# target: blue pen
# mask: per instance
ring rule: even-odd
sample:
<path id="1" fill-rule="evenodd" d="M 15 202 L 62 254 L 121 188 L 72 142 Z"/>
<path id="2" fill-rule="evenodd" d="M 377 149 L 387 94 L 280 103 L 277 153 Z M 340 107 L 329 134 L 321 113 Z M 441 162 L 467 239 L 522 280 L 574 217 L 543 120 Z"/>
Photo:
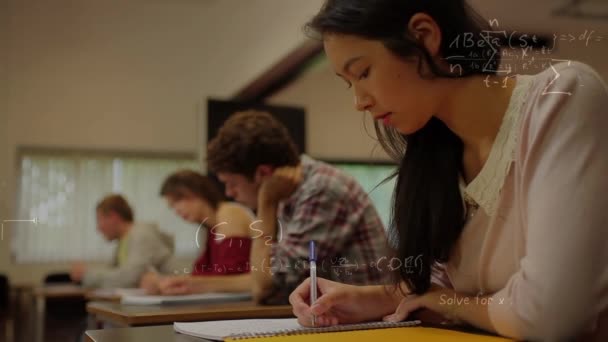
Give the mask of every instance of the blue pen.
<path id="1" fill-rule="evenodd" d="M 310 304 L 311 306 L 316 302 L 317 298 L 317 287 L 316 264 L 316 250 L 314 241 L 310 241 L 309 248 L 310 277 L 311 281 L 310 290 Z M 315 327 L 316 325 L 316 318 L 314 314 L 312 317 L 312 326 Z"/>

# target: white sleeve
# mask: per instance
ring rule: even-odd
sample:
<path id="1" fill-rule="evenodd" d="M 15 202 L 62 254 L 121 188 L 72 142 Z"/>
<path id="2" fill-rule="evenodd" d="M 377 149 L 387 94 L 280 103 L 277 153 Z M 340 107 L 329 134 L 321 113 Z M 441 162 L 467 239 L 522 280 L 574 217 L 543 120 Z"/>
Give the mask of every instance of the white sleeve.
<path id="1" fill-rule="evenodd" d="M 526 255 L 520 262 L 520 270 L 512 276 L 507 285 L 493 296 L 489 305 L 490 319 L 499 334 L 521 339 L 562 340 L 572 338 L 592 326 L 599 313 L 608 307 L 608 184 L 608 95 L 605 85 L 593 70 L 579 63 L 561 70 L 556 86 L 573 94 L 542 94 L 534 105 L 527 136 L 527 145 L 520 168 L 522 177 L 517 190 L 518 205 L 523 213 L 523 223 L 526 228 Z"/>

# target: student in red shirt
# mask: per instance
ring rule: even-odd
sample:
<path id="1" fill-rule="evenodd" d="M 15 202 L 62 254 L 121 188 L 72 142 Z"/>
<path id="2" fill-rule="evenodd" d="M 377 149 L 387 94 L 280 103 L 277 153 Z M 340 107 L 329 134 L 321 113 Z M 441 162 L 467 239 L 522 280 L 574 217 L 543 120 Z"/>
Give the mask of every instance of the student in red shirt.
<path id="1" fill-rule="evenodd" d="M 206 230 L 206 245 L 195 262 L 190 275 L 180 275 L 162 276 L 152 272 L 145 275 L 141 282 L 141 287 L 145 288 L 151 293 L 174 294 L 183 294 L 209 292 L 240 292 L 249 291 L 251 279 L 249 271 L 249 261 L 251 242 L 249 235 L 249 228 L 254 218 L 253 213 L 247 208 L 239 204 L 226 201 L 221 192 L 209 178 L 194 171 L 188 170 L 183 170 L 170 175 L 162 185 L 160 195 L 164 197 L 171 208 L 182 218 L 186 221 L 199 224 L 200 234 Z"/>

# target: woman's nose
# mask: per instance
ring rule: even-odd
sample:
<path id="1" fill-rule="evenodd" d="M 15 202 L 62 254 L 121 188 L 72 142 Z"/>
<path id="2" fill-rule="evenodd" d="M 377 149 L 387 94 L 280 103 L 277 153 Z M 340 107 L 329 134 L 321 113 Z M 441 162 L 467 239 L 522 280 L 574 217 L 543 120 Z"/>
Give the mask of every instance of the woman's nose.
<path id="1" fill-rule="evenodd" d="M 370 96 L 365 94 L 363 94 L 355 90 L 355 104 L 356 110 L 361 112 L 366 111 L 368 111 L 372 106 L 372 100 Z"/>

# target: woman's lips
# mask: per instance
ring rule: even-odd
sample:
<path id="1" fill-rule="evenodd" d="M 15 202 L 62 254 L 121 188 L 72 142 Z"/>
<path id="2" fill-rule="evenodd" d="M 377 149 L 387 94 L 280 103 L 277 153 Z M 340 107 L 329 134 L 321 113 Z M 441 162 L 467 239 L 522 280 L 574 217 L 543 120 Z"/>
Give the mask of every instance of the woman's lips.
<path id="1" fill-rule="evenodd" d="M 382 121 L 384 125 L 389 125 L 391 124 L 391 120 L 390 119 L 392 115 L 392 112 L 388 112 L 388 113 L 383 114 L 375 117 L 376 120 Z"/>

